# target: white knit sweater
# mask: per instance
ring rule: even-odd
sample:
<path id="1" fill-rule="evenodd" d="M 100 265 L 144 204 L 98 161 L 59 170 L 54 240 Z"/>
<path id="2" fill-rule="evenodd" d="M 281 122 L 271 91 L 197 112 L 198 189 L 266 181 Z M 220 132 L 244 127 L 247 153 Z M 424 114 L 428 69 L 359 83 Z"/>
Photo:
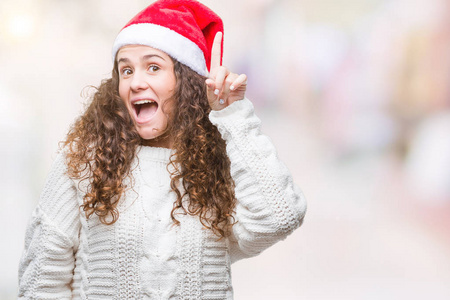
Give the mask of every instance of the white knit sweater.
<path id="1" fill-rule="evenodd" d="M 251 102 L 246 99 L 236 102 L 223 110 L 210 112 L 210 121 L 216 125 L 227 144 L 227 152 L 231 162 L 231 173 L 236 185 L 235 192 L 238 201 L 235 217 L 238 222 L 233 227 L 232 237 L 219 240 L 210 230 L 203 228 L 197 217 L 179 214 L 180 226 L 174 226 L 170 216 L 175 197 L 169 186 L 170 176 L 166 168 L 172 150 L 162 148 L 140 147 L 133 173 L 134 188 L 127 192 L 119 206 L 120 217 L 114 225 L 103 225 L 95 215 L 88 219 L 79 209 L 83 196 L 83 188 L 67 176 L 64 154 L 59 154 L 54 163 L 38 205 L 32 216 L 26 235 L 24 254 L 20 263 L 19 278 L 19 299 L 233 299 L 230 265 L 239 259 L 254 256 L 285 237 L 301 225 L 306 209 L 306 203 L 301 191 L 292 181 L 289 171 L 277 158 L 275 150 L 269 139 L 260 133 L 260 120 L 255 116 Z"/>

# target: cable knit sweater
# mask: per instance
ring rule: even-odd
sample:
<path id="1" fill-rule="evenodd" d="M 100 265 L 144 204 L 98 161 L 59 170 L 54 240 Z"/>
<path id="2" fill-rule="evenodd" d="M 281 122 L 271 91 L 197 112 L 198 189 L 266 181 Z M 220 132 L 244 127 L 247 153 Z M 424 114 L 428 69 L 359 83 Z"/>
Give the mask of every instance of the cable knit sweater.
<path id="1" fill-rule="evenodd" d="M 38 205 L 33 214 L 26 233 L 25 250 L 20 264 L 19 277 L 19 299 L 233 299 L 230 265 L 239 259 L 254 256 L 285 237 L 301 225 L 306 209 L 305 199 L 300 190 L 293 182 L 288 170 L 277 158 L 275 150 L 269 139 L 260 133 L 260 121 L 254 114 L 253 106 L 248 99 L 236 102 L 221 111 L 212 111 L 209 116 L 212 123 L 216 125 L 227 144 L 227 152 L 231 162 L 231 173 L 236 185 L 235 192 L 238 202 L 235 215 L 237 222 L 233 227 L 231 236 L 220 240 L 209 230 L 204 228 L 197 217 L 184 214 L 177 215 L 180 225 L 173 225 L 170 214 L 176 196 L 170 188 L 170 175 L 166 169 L 172 150 L 162 148 L 142 147 L 138 150 L 136 165 L 133 172 L 134 186 L 125 195 L 119 206 L 120 218 L 112 225 L 103 225 L 95 215 L 88 219 L 79 209 L 83 196 L 83 186 L 68 177 L 64 154 L 59 154 L 54 163 Z"/>

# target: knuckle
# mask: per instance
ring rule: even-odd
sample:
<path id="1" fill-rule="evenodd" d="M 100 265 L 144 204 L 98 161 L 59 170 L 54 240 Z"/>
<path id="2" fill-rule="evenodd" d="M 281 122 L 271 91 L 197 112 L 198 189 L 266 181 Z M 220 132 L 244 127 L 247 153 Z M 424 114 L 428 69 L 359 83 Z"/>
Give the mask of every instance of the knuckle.
<path id="1" fill-rule="evenodd" d="M 235 78 L 233 78 L 229 76 L 226 78 L 226 83 L 230 85 L 234 82 Z"/>

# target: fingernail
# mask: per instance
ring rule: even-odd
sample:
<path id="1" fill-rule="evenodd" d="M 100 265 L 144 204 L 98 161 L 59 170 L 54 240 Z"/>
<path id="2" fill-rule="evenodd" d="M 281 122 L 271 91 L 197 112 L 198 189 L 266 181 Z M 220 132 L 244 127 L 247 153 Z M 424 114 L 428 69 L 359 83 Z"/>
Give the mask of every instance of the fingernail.
<path id="1" fill-rule="evenodd" d="M 219 102 L 222 106 L 225 102 L 224 99 L 220 99 Z"/>
<path id="2" fill-rule="evenodd" d="M 215 89 L 214 92 L 215 95 L 218 95 L 219 93 L 219 89 Z"/>
<path id="3" fill-rule="evenodd" d="M 232 84 L 230 87 L 230 90 L 234 90 L 235 88 Z"/>

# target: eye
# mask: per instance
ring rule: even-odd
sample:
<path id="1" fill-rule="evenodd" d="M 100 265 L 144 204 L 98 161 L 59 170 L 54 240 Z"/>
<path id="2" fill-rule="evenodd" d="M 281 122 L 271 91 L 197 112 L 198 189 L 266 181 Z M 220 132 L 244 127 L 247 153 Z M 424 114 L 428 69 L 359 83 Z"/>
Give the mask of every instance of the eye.
<path id="1" fill-rule="evenodd" d="M 160 68 L 160 67 L 156 65 L 150 65 L 148 69 L 150 72 L 156 72 L 161 69 Z"/>
<path id="2" fill-rule="evenodd" d="M 131 69 L 126 67 L 126 68 L 121 69 L 121 72 L 120 73 L 124 76 L 128 76 L 132 74 L 132 70 Z"/>

